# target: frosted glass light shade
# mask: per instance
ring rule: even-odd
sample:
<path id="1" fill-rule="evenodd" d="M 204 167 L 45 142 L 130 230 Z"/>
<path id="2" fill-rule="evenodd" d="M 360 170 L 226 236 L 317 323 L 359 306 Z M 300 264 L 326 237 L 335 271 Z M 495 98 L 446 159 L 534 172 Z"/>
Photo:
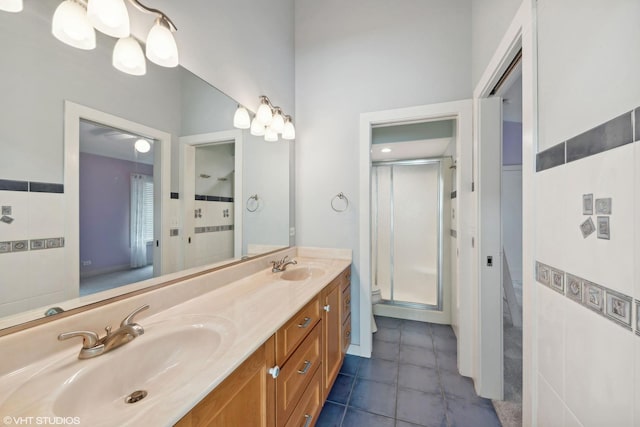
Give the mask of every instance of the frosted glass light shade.
<path id="1" fill-rule="evenodd" d="M 238 106 L 238 107 L 234 115 L 234 127 L 241 129 L 249 129 L 251 125 L 251 119 L 247 110 L 243 106 Z"/>
<path id="2" fill-rule="evenodd" d="M 119 39 L 114 48 L 112 59 L 112 63 L 115 68 L 125 73 L 137 76 L 145 75 L 146 71 L 146 60 L 142 48 L 136 39 L 132 37 Z"/>
<path id="3" fill-rule="evenodd" d="M 265 135 L 265 126 L 255 118 L 254 118 L 251 123 L 251 128 L 250 133 L 255 136 L 261 136 Z"/>
<path id="4" fill-rule="evenodd" d="M 290 120 L 287 120 L 285 124 L 284 123 L 284 128 L 282 134 L 282 138 L 286 140 L 294 140 L 296 135 L 295 132 L 295 128 L 293 124 Z"/>
<path id="5" fill-rule="evenodd" d="M 276 108 L 275 113 L 271 122 L 270 126 L 274 131 L 278 133 L 282 133 L 284 129 L 285 122 L 283 117 L 279 108 Z"/>
<path id="6" fill-rule="evenodd" d="M 270 125 L 273 119 L 273 113 L 270 107 L 267 103 L 261 103 L 257 110 L 256 117 L 259 122 L 266 126 Z"/>
<path id="7" fill-rule="evenodd" d="M 17 13 L 23 10 L 23 1 L 21 0 L 0 0 L 0 10 Z"/>
<path id="8" fill-rule="evenodd" d="M 170 29 L 159 18 L 151 29 L 147 37 L 146 46 L 146 55 L 148 59 L 158 65 L 165 67 L 176 67 L 179 63 L 178 51 L 176 42 Z"/>
<path id="9" fill-rule="evenodd" d="M 125 38 L 130 36 L 130 23 L 127 9 L 123 0 L 89 0 L 87 7 L 87 16 L 92 25 L 99 31 L 110 36 L 118 38 Z"/>
<path id="10" fill-rule="evenodd" d="M 71 0 L 65 0 L 55 10 L 52 22 L 52 33 L 56 38 L 64 43 L 73 47 L 85 50 L 90 50 L 96 48 L 96 37 L 94 28 L 88 19 L 84 7 L 77 3 Z"/>
<path id="11" fill-rule="evenodd" d="M 265 131 L 264 140 L 270 142 L 277 142 L 278 140 L 278 133 L 269 127 L 267 127 Z"/>
<path id="12" fill-rule="evenodd" d="M 151 146 L 149 142 L 147 140 L 143 139 L 139 139 L 135 142 L 134 146 L 137 151 L 141 153 L 146 153 L 150 151 Z"/>

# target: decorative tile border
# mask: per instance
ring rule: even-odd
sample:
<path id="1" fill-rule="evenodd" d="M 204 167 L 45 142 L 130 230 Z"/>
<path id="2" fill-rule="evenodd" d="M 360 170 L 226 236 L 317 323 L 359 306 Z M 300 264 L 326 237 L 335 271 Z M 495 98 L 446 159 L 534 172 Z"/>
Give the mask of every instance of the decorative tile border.
<path id="1" fill-rule="evenodd" d="M 640 106 L 634 110 L 623 114 L 606 122 L 536 154 L 536 173 L 561 165 L 597 154 L 640 140 Z M 635 115 L 636 126 L 634 135 L 633 119 Z"/>
<path id="2" fill-rule="evenodd" d="M 170 199 L 179 199 L 179 193 L 177 192 L 171 192 L 170 195 Z"/>
<path id="3" fill-rule="evenodd" d="M 230 231 L 234 230 L 234 225 L 223 225 L 219 226 L 213 226 L 199 227 L 195 227 L 195 234 L 207 233 L 212 232 Z"/>
<path id="4" fill-rule="evenodd" d="M 28 181 L 21 181 L 0 179 L 0 191 L 15 191 L 28 192 L 51 193 L 64 193 L 64 185 L 57 183 L 48 183 Z"/>
<path id="5" fill-rule="evenodd" d="M 452 229 L 450 229 L 450 236 L 456 238 L 457 238 L 457 231 Z"/>
<path id="6" fill-rule="evenodd" d="M 175 237 L 179 236 L 179 229 L 177 228 L 171 228 L 170 231 L 170 237 Z"/>
<path id="7" fill-rule="evenodd" d="M 65 241 L 64 237 L 58 237 L 54 238 L 49 238 L 25 240 L 5 241 L 0 242 L 0 254 L 19 252 L 23 252 L 31 250 L 39 250 L 61 248 L 65 246 Z"/>
<path id="8" fill-rule="evenodd" d="M 635 333 L 640 337 L 640 300 L 635 300 L 635 305 L 632 297 L 613 290 L 569 273 L 536 261 L 536 281 L 541 284 L 564 295 L 569 299 L 629 330 L 635 329 Z"/>
<path id="9" fill-rule="evenodd" d="M 235 198 L 229 197 L 215 196 L 195 195 L 195 200 L 200 201 L 221 202 L 233 202 Z"/>
<path id="10" fill-rule="evenodd" d="M 455 199 L 457 196 L 457 191 L 452 191 L 454 192 L 451 192 L 450 198 L 453 199 Z"/>

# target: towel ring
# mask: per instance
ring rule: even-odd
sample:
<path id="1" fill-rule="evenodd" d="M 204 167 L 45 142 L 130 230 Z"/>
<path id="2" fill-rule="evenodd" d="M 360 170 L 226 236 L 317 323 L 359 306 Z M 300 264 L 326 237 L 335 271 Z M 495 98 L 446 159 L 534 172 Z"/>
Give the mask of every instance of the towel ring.
<path id="1" fill-rule="evenodd" d="M 334 211 L 339 212 L 343 212 L 347 210 L 349 206 L 349 201 L 347 197 L 341 192 L 332 198 L 331 202 L 331 206 Z M 340 209 L 336 208 L 335 204 L 336 200 L 343 200 L 345 201 L 345 205 L 343 209 Z"/>
<path id="2" fill-rule="evenodd" d="M 255 212 L 259 207 L 259 198 L 257 194 L 254 194 L 247 199 L 246 206 L 247 211 L 251 212 Z M 255 207 L 256 208 L 252 209 L 249 207 L 251 199 L 252 200 L 254 200 Z"/>

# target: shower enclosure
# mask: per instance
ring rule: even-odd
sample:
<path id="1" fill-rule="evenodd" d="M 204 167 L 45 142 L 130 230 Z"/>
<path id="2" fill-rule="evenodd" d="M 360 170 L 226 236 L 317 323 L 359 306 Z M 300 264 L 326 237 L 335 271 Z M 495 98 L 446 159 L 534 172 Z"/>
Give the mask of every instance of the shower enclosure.
<path id="1" fill-rule="evenodd" d="M 382 304 L 418 309 L 442 310 L 443 214 L 443 169 L 442 159 L 426 159 L 388 162 L 374 162 L 372 169 L 372 264 L 374 285 L 381 290 Z"/>

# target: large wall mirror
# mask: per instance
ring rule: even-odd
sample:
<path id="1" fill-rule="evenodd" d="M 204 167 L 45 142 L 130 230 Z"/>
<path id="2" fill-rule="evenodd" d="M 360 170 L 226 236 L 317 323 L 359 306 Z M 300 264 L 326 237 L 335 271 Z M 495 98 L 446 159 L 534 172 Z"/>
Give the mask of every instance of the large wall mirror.
<path id="1" fill-rule="evenodd" d="M 58 307 L 68 310 L 160 283 L 167 274 L 231 262 L 289 245 L 290 179 L 290 149 L 288 141 L 268 142 L 232 127 L 237 102 L 182 67 L 164 69 L 148 61 L 146 75 L 137 77 L 122 73 L 111 66 L 111 53 L 116 40 L 97 33 L 97 49 L 87 51 L 71 48 L 51 36 L 51 19 L 59 1 L 26 1 L 20 14 L 0 12 L 0 62 L 2 89 L 0 100 L 0 277 L 0 329 L 45 316 L 47 308 Z"/>

